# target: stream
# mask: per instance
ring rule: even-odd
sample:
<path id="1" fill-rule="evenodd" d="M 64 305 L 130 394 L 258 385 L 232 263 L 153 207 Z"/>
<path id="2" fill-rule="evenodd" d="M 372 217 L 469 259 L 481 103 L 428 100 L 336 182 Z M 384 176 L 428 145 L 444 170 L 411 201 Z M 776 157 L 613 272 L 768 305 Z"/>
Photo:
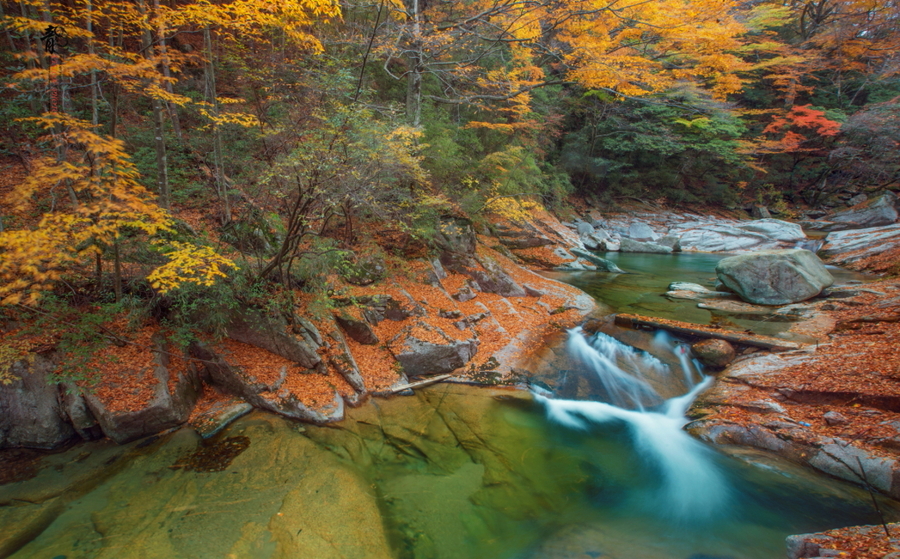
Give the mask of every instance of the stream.
<path id="1" fill-rule="evenodd" d="M 603 332 L 589 334 L 576 327 L 546 349 L 527 390 L 442 383 L 407 396 L 370 400 L 337 425 L 306 426 L 258 411 L 242 418 L 205 443 L 189 428 L 122 446 L 99 440 L 44 457 L 34 478 L 0 485 L 0 522 L 13 558 L 267 558 L 272 557 L 438 559 L 781 559 L 786 535 L 880 521 L 866 491 L 752 450 L 711 448 L 682 431 L 690 401 L 711 382 L 678 341 L 663 334 L 642 333 L 626 345 Z M 672 302 L 660 297 L 669 281 L 710 282 L 716 255 L 636 256 L 616 262 L 624 269 L 643 273 L 623 276 L 597 273 L 556 274 L 614 308 L 687 320 L 693 301 Z M 885 498 L 880 505 L 890 521 L 900 517 L 900 507 Z"/>

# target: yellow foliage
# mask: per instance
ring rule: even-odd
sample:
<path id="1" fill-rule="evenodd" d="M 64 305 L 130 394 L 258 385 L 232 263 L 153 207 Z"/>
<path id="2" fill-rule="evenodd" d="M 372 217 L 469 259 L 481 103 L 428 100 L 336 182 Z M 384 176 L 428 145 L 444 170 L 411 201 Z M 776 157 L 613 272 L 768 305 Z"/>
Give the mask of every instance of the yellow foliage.
<path id="1" fill-rule="evenodd" d="M 217 278 L 227 276 L 223 269 L 237 269 L 238 267 L 233 261 L 218 254 L 211 247 L 202 247 L 186 243 L 173 242 L 168 244 L 170 250 L 166 254 L 169 259 L 168 263 L 155 269 L 147 278 L 153 288 L 164 294 L 186 283 L 191 283 L 203 286 L 212 286 Z"/>
<path id="2" fill-rule="evenodd" d="M 124 142 L 92 132 L 89 123 L 64 114 L 48 113 L 28 120 L 51 132 L 47 140 L 65 145 L 70 153 L 68 159 L 59 161 L 54 156 L 44 156 L 34 160 L 31 172 L 6 200 L 20 210 L 32 210 L 35 194 L 69 190 L 77 199 L 77 204 L 58 200 L 52 210 L 43 212 L 36 226 L 26 230 L 6 229 L 0 236 L 0 304 L 34 303 L 60 280 L 64 273 L 96 256 L 102 247 L 114 244 L 123 230 L 138 231 L 150 236 L 171 230 L 171 220 L 167 212 L 155 203 L 153 194 L 138 182 L 139 174 L 124 149 Z M 179 262 L 188 262 L 187 258 L 193 254 L 194 276 L 185 275 L 185 281 L 197 282 L 196 278 L 206 281 L 220 274 L 220 270 L 231 262 L 209 255 L 207 248 L 191 252 L 180 244 L 175 251 Z"/>

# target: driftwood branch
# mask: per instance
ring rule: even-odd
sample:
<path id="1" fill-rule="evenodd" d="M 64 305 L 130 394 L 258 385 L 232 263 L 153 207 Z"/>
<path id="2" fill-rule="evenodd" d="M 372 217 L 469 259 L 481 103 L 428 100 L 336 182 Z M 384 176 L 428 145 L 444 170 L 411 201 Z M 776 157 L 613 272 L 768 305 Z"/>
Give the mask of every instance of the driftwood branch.
<path id="1" fill-rule="evenodd" d="M 801 344 L 775 338 L 724 330 L 720 331 L 711 331 L 686 323 L 672 323 L 675 321 L 661 321 L 630 314 L 618 314 L 615 319 L 615 324 L 619 326 L 636 329 L 641 328 L 649 328 L 662 329 L 673 333 L 704 338 L 719 339 L 738 344 L 762 348 L 773 351 L 783 351 L 801 349 Z"/>
<path id="2" fill-rule="evenodd" d="M 451 373 L 433 376 L 426 379 L 392 388 L 388 393 L 391 394 L 395 394 L 409 389 L 420 388 L 424 387 L 446 380 L 459 374 L 460 371 L 455 371 Z"/>

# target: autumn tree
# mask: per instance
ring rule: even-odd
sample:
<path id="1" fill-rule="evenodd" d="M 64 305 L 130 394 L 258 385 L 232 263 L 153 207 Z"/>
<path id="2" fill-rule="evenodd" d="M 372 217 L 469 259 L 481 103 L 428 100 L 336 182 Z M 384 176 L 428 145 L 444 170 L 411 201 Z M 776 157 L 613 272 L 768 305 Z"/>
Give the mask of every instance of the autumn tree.
<path id="1" fill-rule="evenodd" d="M 122 274 L 119 244 L 123 236 L 142 233 L 155 238 L 171 230 L 172 221 L 167 212 L 154 203 L 154 196 L 138 182 L 138 174 L 125 151 L 122 141 L 93 132 L 89 123 L 55 112 L 30 119 L 48 133 L 46 140 L 52 144 L 66 143 L 67 158 L 60 162 L 55 155 L 45 155 L 33 160 L 32 171 L 5 201 L 21 211 L 35 208 L 37 202 L 45 203 L 49 193 L 49 209 L 43 210 L 34 224 L 0 233 L 0 251 L 4 256 L 0 267 L 0 304 L 34 303 L 45 293 L 66 282 L 66 276 L 94 262 L 98 277 L 102 270 L 102 257 L 109 251 L 113 253 L 114 281 L 117 300 L 122 296 Z M 171 261 L 150 275 L 150 281 L 163 291 L 173 288 L 184 282 L 210 284 L 234 264 L 204 249 L 181 244 L 173 247 Z M 68 184 L 79 203 L 75 204 L 54 198 L 61 184 Z"/>

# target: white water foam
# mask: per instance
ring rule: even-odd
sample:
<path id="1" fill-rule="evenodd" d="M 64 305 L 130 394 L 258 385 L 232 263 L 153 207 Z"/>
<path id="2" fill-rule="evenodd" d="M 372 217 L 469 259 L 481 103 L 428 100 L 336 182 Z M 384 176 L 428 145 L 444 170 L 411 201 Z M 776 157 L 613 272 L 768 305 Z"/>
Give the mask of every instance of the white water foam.
<path id="1" fill-rule="evenodd" d="M 662 511 L 668 516 L 686 519 L 694 519 L 713 516 L 727 503 L 728 487 L 705 447 L 682 430 L 687 421 L 684 415 L 696 396 L 710 385 L 712 378 L 707 377 L 695 385 L 692 381 L 691 365 L 686 353 L 679 353 L 680 348 L 664 338 L 658 338 L 655 342 L 678 355 L 690 390 L 683 395 L 666 400 L 656 411 L 644 411 L 639 402 L 649 398 L 660 399 L 646 382 L 623 371 L 616 363 L 624 360 L 634 362 L 641 360 L 643 366 L 668 368 L 655 358 L 649 359 L 632 348 L 602 334 L 597 334 L 591 344 L 579 328 L 569 331 L 568 349 L 599 376 L 610 393 L 619 399 L 619 405 L 601 402 L 554 399 L 535 393 L 534 399 L 544 406 L 549 420 L 572 429 L 588 430 L 591 425 L 620 421 L 628 425 L 632 432 L 638 452 L 660 472 Z M 638 410 L 623 409 L 623 405 L 637 404 Z"/>

